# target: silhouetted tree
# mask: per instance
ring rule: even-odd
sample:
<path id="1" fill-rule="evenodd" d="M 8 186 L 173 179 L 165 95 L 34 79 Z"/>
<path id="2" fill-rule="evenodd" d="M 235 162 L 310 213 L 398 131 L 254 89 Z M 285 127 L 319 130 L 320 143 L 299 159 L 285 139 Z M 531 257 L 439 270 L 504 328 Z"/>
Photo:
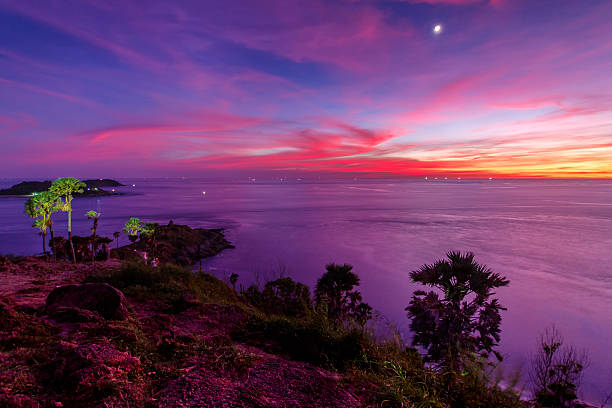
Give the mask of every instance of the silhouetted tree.
<path id="1" fill-rule="evenodd" d="M 85 215 L 86 215 L 88 219 L 93 219 L 93 225 L 91 230 L 92 232 L 92 240 L 91 244 L 92 248 L 92 264 L 95 263 L 95 259 L 96 247 L 95 245 L 96 235 L 98 224 L 98 220 L 101 215 L 100 213 L 93 210 L 89 210 Z"/>
<path id="2" fill-rule="evenodd" d="M 564 338 L 554 326 L 540 336 L 538 353 L 532 359 L 531 379 L 534 387 L 535 402 L 538 407 L 555 408 L 569 407 L 573 408 L 584 406 L 577 401 L 579 388 L 583 370 L 588 364 L 588 355 L 584 352 L 580 352 L 572 346 L 564 345 Z"/>
<path id="3" fill-rule="evenodd" d="M 232 273 L 230 276 L 229 280 L 232 285 L 232 286 L 235 292 L 236 289 L 236 286 L 235 286 L 239 277 L 240 276 L 236 273 Z"/>
<path id="4" fill-rule="evenodd" d="M 114 231 L 113 236 L 116 241 L 116 248 L 119 249 L 119 243 L 118 241 L 121 233 L 119 232 L 115 232 Z"/>
<path id="5" fill-rule="evenodd" d="M 64 178 L 60 178 L 54 181 L 48 190 L 54 194 L 63 199 L 64 201 L 60 208 L 62 211 L 66 211 L 68 214 L 68 239 L 72 255 L 72 259 L 76 264 L 76 257 L 72 240 L 71 217 L 72 210 L 71 203 L 73 199 L 73 194 L 79 193 L 83 193 L 86 184 L 73 177 L 68 177 Z"/>
<path id="6" fill-rule="evenodd" d="M 326 305 L 329 318 L 334 321 L 339 322 L 349 319 L 354 320 L 363 325 L 371 318 L 372 312 L 372 308 L 366 303 L 362 302 L 362 298 L 360 292 L 354 289 L 360 282 L 359 278 L 352 270 L 352 266 L 347 264 L 339 265 L 333 263 L 325 266 L 327 271 L 317 282 L 315 293 L 315 298 L 318 305 Z"/>
<path id="7" fill-rule="evenodd" d="M 140 234 L 141 240 L 144 240 L 148 251 L 152 254 L 151 259 L 153 259 L 155 253 L 157 240 L 158 227 L 159 227 L 158 223 L 152 222 L 146 222 L 142 227 Z"/>
<path id="8" fill-rule="evenodd" d="M 425 360 L 442 365 L 454 372 L 461 370 L 469 360 L 487 359 L 491 352 L 501 361 L 501 355 L 492 349 L 498 344 L 500 337 L 501 310 L 505 310 L 496 299 L 489 299 L 495 294 L 494 289 L 510 284 L 508 280 L 486 267 L 475 262 L 473 253 L 448 252 L 447 259 L 437 261 L 432 265 L 423 265 L 420 269 L 409 273 L 413 281 L 438 289 L 442 294 L 433 291 L 427 292 L 420 290 L 415 292 L 409 305 L 405 308 L 411 321 L 410 327 L 414 334 L 413 343 L 426 349 Z"/>

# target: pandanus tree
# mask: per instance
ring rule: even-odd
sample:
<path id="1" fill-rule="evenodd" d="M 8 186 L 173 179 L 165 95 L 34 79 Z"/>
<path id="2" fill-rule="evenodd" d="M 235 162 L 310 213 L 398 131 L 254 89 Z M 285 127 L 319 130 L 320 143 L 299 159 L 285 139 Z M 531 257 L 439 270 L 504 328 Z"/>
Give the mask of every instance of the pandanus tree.
<path id="1" fill-rule="evenodd" d="M 101 213 L 97 212 L 93 210 L 90 210 L 85 214 L 88 219 L 93 220 L 93 223 L 91 231 L 92 231 L 92 238 L 91 236 L 92 241 L 91 246 L 92 244 L 92 265 L 95 261 L 95 257 L 96 249 L 95 243 L 99 217 L 101 216 Z"/>
<path id="2" fill-rule="evenodd" d="M 333 263 L 325 266 L 327 271 L 317 282 L 315 293 L 315 298 L 318 305 L 326 305 L 329 318 L 333 321 L 338 322 L 342 322 L 348 318 L 363 325 L 372 317 L 372 308 L 366 303 L 362 302 L 362 297 L 359 291 L 354 288 L 360 284 L 360 279 L 352 270 L 352 266 L 347 264 L 339 265 Z"/>
<path id="3" fill-rule="evenodd" d="M 143 223 L 136 217 L 131 217 L 126 223 L 123 230 L 124 233 L 127 234 L 131 242 L 135 251 L 135 244 L 143 228 Z"/>
<path id="4" fill-rule="evenodd" d="M 438 290 L 426 292 L 422 290 L 416 291 L 406 309 L 411 320 L 410 327 L 414 333 L 413 345 L 424 347 L 426 352 L 425 359 L 447 369 L 451 372 L 462 372 L 467 364 L 484 360 L 492 353 L 501 361 L 501 355 L 492 349 L 498 344 L 500 337 L 501 310 L 505 310 L 495 298 L 491 299 L 496 288 L 508 285 L 509 281 L 500 275 L 492 272 L 489 268 L 474 261 L 474 253 L 449 252 L 446 259 L 438 261 L 431 265 L 427 264 L 409 274 L 412 280 Z"/>
<path id="5" fill-rule="evenodd" d="M 73 263 L 76 263 L 76 257 L 72 239 L 71 218 L 72 208 L 71 203 L 73 199 L 73 195 L 79 193 L 83 193 L 86 184 L 73 177 L 68 177 L 64 178 L 60 178 L 54 181 L 49 189 L 50 192 L 60 197 L 63 201 L 60 209 L 68 213 L 68 239 L 71 251 Z"/>
<path id="6" fill-rule="evenodd" d="M 58 211 L 61 202 L 58 196 L 50 192 L 46 191 L 34 195 L 25 203 L 25 212 L 32 218 L 37 218 L 32 226 L 40 229 L 43 242 L 43 253 L 47 258 L 46 242 L 47 228 L 51 235 L 51 241 L 53 241 L 52 216 L 53 212 Z"/>

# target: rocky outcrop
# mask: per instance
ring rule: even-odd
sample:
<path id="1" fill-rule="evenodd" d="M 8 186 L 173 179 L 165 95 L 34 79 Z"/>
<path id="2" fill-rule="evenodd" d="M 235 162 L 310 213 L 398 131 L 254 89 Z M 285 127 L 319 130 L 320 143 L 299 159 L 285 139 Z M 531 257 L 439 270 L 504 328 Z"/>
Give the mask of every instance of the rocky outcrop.
<path id="1" fill-rule="evenodd" d="M 168 225 L 159 225 L 154 238 L 138 241 L 135 246 L 131 245 L 112 250 L 111 254 L 122 259 L 129 259 L 135 257 L 135 251 L 146 251 L 150 259 L 157 257 L 161 263 L 171 263 L 183 266 L 193 265 L 201 259 L 213 256 L 225 249 L 235 248 L 225 237 L 221 229 L 192 228 L 186 225 L 174 224 L 171 220 Z"/>
<path id="2" fill-rule="evenodd" d="M 94 320 L 99 316 L 106 319 L 115 320 L 124 320 L 128 318 L 129 313 L 126 306 L 127 302 L 122 292 L 111 286 L 105 283 L 85 283 L 81 284 L 66 285 L 58 287 L 51 292 L 47 298 L 46 303 L 46 311 L 49 316 L 58 320 L 65 321 L 87 321 Z"/>

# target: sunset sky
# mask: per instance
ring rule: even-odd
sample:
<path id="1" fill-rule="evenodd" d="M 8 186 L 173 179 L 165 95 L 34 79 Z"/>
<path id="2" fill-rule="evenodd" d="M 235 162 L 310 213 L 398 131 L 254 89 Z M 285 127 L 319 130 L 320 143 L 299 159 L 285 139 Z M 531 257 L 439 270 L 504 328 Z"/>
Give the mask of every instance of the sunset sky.
<path id="1" fill-rule="evenodd" d="M 79 0 L 65 1 L 0 0 L 0 177 L 105 176 L 204 176 L 224 174 L 315 174 L 476 177 L 612 177 L 612 0 L 406 0 L 150 1 Z"/>

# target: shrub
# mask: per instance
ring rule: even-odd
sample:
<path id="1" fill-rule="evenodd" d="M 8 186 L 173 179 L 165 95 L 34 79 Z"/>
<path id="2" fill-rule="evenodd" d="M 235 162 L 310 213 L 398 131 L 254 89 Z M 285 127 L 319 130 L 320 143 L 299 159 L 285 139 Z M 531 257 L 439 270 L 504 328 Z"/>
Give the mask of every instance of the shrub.
<path id="1" fill-rule="evenodd" d="M 235 331 L 234 338 L 260 344 L 263 339 L 272 340 L 263 345 L 272 350 L 288 355 L 291 359 L 308 362 L 317 365 L 338 369 L 344 369 L 361 358 L 363 352 L 371 341 L 363 330 L 340 328 L 330 324 L 326 316 L 316 313 L 309 317 L 300 319 L 278 316 L 263 317 L 255 315 L 251 317 L 245 326 Z"/>
<path id="2" fill-rule="evenodd" d="M 313 307 L 309 287 L 301 283 L 296 282 L 292 279 L 288 277 L 284 277 L 269 282 L 265 284 L 263 291 L 259 291 L 258 287 L 254 285 L 250 286 L 243 294 L 251 304 L 263 311 L 270 313 L 291 316 L 305 316 L 312 312 Z"/>
<path id="3" fill-rule="evenodd" d="M 499 343 L 501 318 L 500 311 L 505 309 L 494 299 L 490 299 L 496 288 L 508 285 L 508 280 L 484 266 L 474 262 L 474 255 L 470 253 L 449 252 L 447 256 L 448 260 L 441 260 L 431 265 L 423 265 L 420 269 L 410 273 L 412 280 L 437 289 L 443 293 L 443 297 L 433 291 L 415 291 L 409 305 L 406 309 L 411 320 L 410 328 L 414 332 L 413 345 L 424 347 L 427 352 L 425 357 L 427 361 L 438 363 L 449 370 L 460 372 L 466 365 L 478 360 L 486 360 L 491 352 L 501 361 L 501 355 L 492 349 Z"/>
<path id="4" fill-rule="evenodd" d="M 578 401 L 578 391 L 583 370 L 588 363 L 588 357 L 585 352 L 580 352 L 572 346 L 565 346 L 563 336 L 553 326 L 540 336 L 538 353 L 533 357 L 531 378 L 534 386 L 535 403 L 540 407 L 583 407 Z"/>
<path id="5" fill-rule="evenodd" d="M 372 317 L 372 308 L 366 303 L 362 302 L 362 298 L 360 292 L 354 289 L 360 282 L 359 278 L 352 270 L 352 266 L 347 264 L 341 265 L 332 264 L 325 265 L 327 271 L 317 282 L 315 294 L 316 301 L 318 306 L 327 309 L 328 317 L 335 322 L 341 322 L 349 320 L 356 321 L 363 326 Z"/>
<path id="6" fill-rule="evenodd" d="M 179 302 L 184 295 L 193 295 L 203 302 L 234 303 L 238 301 L 236 294 L 225 283 L 213 276 L 205 273 L 195 273 L 181 267 L 170 264 L 164 264 L 157 268 L 138 262 L 129 262 L 123 264 L 121 268 L 106 276 L 90 278 L 89 280 L 102 280 L 124 291 L 127 295 L 142 299 L 153 298 L 171 305 Z"/>

